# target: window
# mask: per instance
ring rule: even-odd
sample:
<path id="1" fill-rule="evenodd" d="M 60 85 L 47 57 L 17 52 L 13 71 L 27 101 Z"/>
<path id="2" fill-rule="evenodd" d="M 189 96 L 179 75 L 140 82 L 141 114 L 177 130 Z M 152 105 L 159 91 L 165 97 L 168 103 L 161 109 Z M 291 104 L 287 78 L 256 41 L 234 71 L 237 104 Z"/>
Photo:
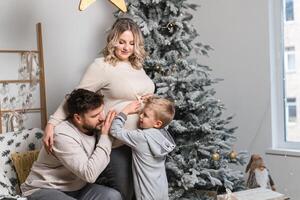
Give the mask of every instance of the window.
<path id="1" fill-rule="evenodd" d="M 295 123 L 297 120 L 297 113 L 296 98 L 287 98 L 286 107 L 286 114 L 287 114 L 286 118 L 289 123 Z"/>
<path id="2" fill-rule="evenodd" d="M 285 59 L 284 57 L 285 63 L 285 68 L 286 72 L 294 72 L 296 71 L 295 58 L 295 47 L 286 47 L 285 50 Z"/>
<path id="3" fill-rule="evenodd" d="M 297 105 L 296 98 L 287 98 L 286 107 L 286 133 L 285 137 L 286 142 L 300 142 L 299 131 L 299 125 L 297 122 Z"/>
<path id="4" fill-rule="evenodd" d="M 293 21 L 294 19 L 294 0 L 285 0 L 285 21 Z"/>
<path id="5" fill-rule="evenodd" d="M 270 50 L 271 72 L 271 102 L 272 124 L 272 144 L 273 148 L 292 149 L 300 150 L 300 120 L 297 119 L 300 115 L 298 107 L 298 102 L 300 98 L 300 74 L 298 71 L 298 63 L 300 52 L 297 47 L 300 45 L 300 19 L 297 19 L 297 15 L 298 9 L 293 9 L 300 5 L 300 1 L 286 0 L 269 0 L 270 10 Z M 284 23 L 287 21 L 291 21 L 292 19 L 295 23 Z"/>

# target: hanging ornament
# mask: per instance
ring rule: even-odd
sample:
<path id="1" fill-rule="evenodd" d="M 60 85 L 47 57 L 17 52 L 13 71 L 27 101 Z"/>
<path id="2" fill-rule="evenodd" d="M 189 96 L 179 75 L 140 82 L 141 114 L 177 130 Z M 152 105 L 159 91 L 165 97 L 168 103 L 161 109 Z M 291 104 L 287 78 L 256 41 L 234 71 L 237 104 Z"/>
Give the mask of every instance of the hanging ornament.
<path id="1" fill-rule="evenodd" d="M 175 27 L 176 26 L 174 22 L 170 22 L 167 24 L 167 28 L 169 32 L 173 32 L 173 30 Z"/>
<path id="2" fill-rule="evenodd" d="M 172 73 L 178 72 L 177 71 L 177 66 L 175 65 L 173 65 L 171 69 Z"/>
<path id="3" fill-rule="evenodd" d="M 216 152 L 217 153 L 213 153 L 212 156 L 212 160 L 215 161 L 219 161 L 220 159 L 220 154 Z"/>
<path id="4" fill-rule="evenodd" d="M 163 74 L 164 72 L 164 70 L 163 70 L 161 65 L 157 65 L 156 64 L 155 69 L 158 73 Z"/>
<path id="5" fill-rule="evenodd" d="M 238 153 L 236 151 L 232 150 L 229 154 L 229 158 L 232 160 L 236 160 L 237 158 Z"/>
<path id="6" fill-rule="evenodd" d="M 7 94 L 9 91 L 9 87 L 8 83 L 5 83 L 5 82 L 1 84 L 0 87 L 0 93 L 3 95 Z"/>
<path id="7" fill-rule="evenodd" d="M 126 0 L 110 0 L 111 2 L 112 3 L 117 7 L 123 12 L 127 12 L 127 7 L 125 1 Z M 88 7 L 97 0 L 80 0 L 79 9 L 81 11 L 85 10 Z"/>

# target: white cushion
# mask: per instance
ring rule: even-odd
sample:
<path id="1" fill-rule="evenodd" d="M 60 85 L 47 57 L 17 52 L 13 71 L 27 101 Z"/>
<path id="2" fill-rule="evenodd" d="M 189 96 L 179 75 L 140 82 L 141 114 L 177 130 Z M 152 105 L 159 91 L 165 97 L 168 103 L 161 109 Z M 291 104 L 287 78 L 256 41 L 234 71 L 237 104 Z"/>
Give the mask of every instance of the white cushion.
<path id="1" fill-rule="evenodd" d="M 7 178 L 4 173 L 0 173 L 0 197 L 2 196 L 13 195 L 13 189 L 11 185 L 11 184 Z"/>

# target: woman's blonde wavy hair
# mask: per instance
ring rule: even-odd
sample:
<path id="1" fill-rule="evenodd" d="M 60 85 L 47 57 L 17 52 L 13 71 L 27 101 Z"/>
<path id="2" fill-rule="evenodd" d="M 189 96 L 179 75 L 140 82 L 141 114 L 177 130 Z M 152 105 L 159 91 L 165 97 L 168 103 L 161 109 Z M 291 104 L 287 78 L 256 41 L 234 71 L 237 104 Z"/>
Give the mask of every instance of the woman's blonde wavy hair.
<path id="1" fill-rule="evenodd" d="M 143 65 L 144 60 L 146 56 L 146 53 L 144 47 L 144 40 L 141 32 L 139 27 L 138 26 L 132 19 L 128 18 L 120 18 L 116 20 L 116 21 L 113 25 L 107 37 L 107 43 L 106 47 L 102 51 L 104 56 L 105 62 L 107 62 L 115 66 L 116 64 L 119 60 L 116 56 L 115 53 L 115 49 L 119 38 L 122 33 L 128 30 L 132 32 L 134 39 L 134 48 L 133 53 L 129 58 L 129 60 L 134 69 L 141 69 Z"/>

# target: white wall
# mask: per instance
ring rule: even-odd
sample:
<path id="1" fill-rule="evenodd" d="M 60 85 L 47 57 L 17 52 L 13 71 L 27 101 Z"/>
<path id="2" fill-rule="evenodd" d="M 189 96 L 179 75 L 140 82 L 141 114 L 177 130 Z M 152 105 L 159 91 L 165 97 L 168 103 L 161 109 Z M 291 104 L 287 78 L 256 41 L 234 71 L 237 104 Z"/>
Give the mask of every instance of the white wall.
<path id="1" fill-rule="evenodd" d="M 236 132 L 238 140 L 234 147 L 238 150 L 246 150 L 250 153 L 260 153 L 265 159 L 267 166 L 270 170 L 275 182 L 277 188 L 279 192 L 287 194 L 293 199 L 300 199 L 300 191 L 296 185 L 300 177 L 300 157 L 294 157 L 267 155 L 266 150 L 271 147 L 271 119 L 270 78 L 269 41 L 268 0 L 253 0 L 249 1 L 241 0 L 192 0 L 189 2 L 198 3 L 201 7 L 194 14 L 193 22 L 200 35 L 200 41 L 211 45 L 215 50 L 211 52 L 209 58 L 202 58 L 203 63 L 207 64 L 213 68 L 213 76 L 225 79 L 216 86 L 218 99 L 219 97 L 227 108 L 225 115 L 235 115 L 231 126 L 239 126 Z"/>
<path id="2" fill-rule="evenodd" d="M 43 30 L 44 57 L 45 61 L 46 89 L 48 114 L 53 113 L 67 92 L 71 91 L 78 83 L 86 68 L 93 60 L 104 46 L 106 37 L 106 31 L 114 21 L 113 12 L 117 9 L 108 1 L 97 1 L 83 12 L 78 11 L 78 7 L 79 1 L 71 0 L 66 1 L 58 0 L 25 0 L 27 1 L 11 0 L 7 1 L 1 0 L 0 5 L 0 49 L 36 49 L 36 35 L 35 26 L 37 22 L 41 22 Z"/>
<path id="3" fill-rule="evenodd" d="M 286 157 L 266 155 L 265 150 L 271 146 L 270 76 L 268 14 L 268 0 L 188 0 L 193 3 L 200 3 L 201 7 L 194 13 L 194 24 L 200 34 L 200 41 L 209 44 L 216 50 L 212 51 L 209 58 L 202 58 L 203 63 L 207 64 L 213 68 L 213 76 L 225 79 L 216 86 L 218 96 L 225 104 L 227 108 L 226 114 L 236 114 L 231 126 L 238 126 L 237 134 L 238 142 L 234 148 L 238 150 L 247 150 L 251 153 L 261 153 L 271 171 L 279 192 L 288 194 L 292 199 L 296 199 L 300 196 L 300 192 L 296 186 L 300 175 L 299 167 L 300 162 L 298 157 Z M 112 24 L 114 7 L 107 1 L 97 1 L 83 13 L 77 10 L 79 1 L 45 0 L 28 0 L 24 1 L 16 0 L 1 0 L 0 5 L 0 49 L 20 49 L 35 48 L 36 43 L 35 34 L 35 23 L 42 22 L 43 28 L 43 35 L 46 79 L 47 105 L 49 115 L 53 112 L 61 101 L 65 93 L 71 91 L 78 83 L 85 69 L 92 61 L 103 47 L 106 35 L 105 30 Z"/>

